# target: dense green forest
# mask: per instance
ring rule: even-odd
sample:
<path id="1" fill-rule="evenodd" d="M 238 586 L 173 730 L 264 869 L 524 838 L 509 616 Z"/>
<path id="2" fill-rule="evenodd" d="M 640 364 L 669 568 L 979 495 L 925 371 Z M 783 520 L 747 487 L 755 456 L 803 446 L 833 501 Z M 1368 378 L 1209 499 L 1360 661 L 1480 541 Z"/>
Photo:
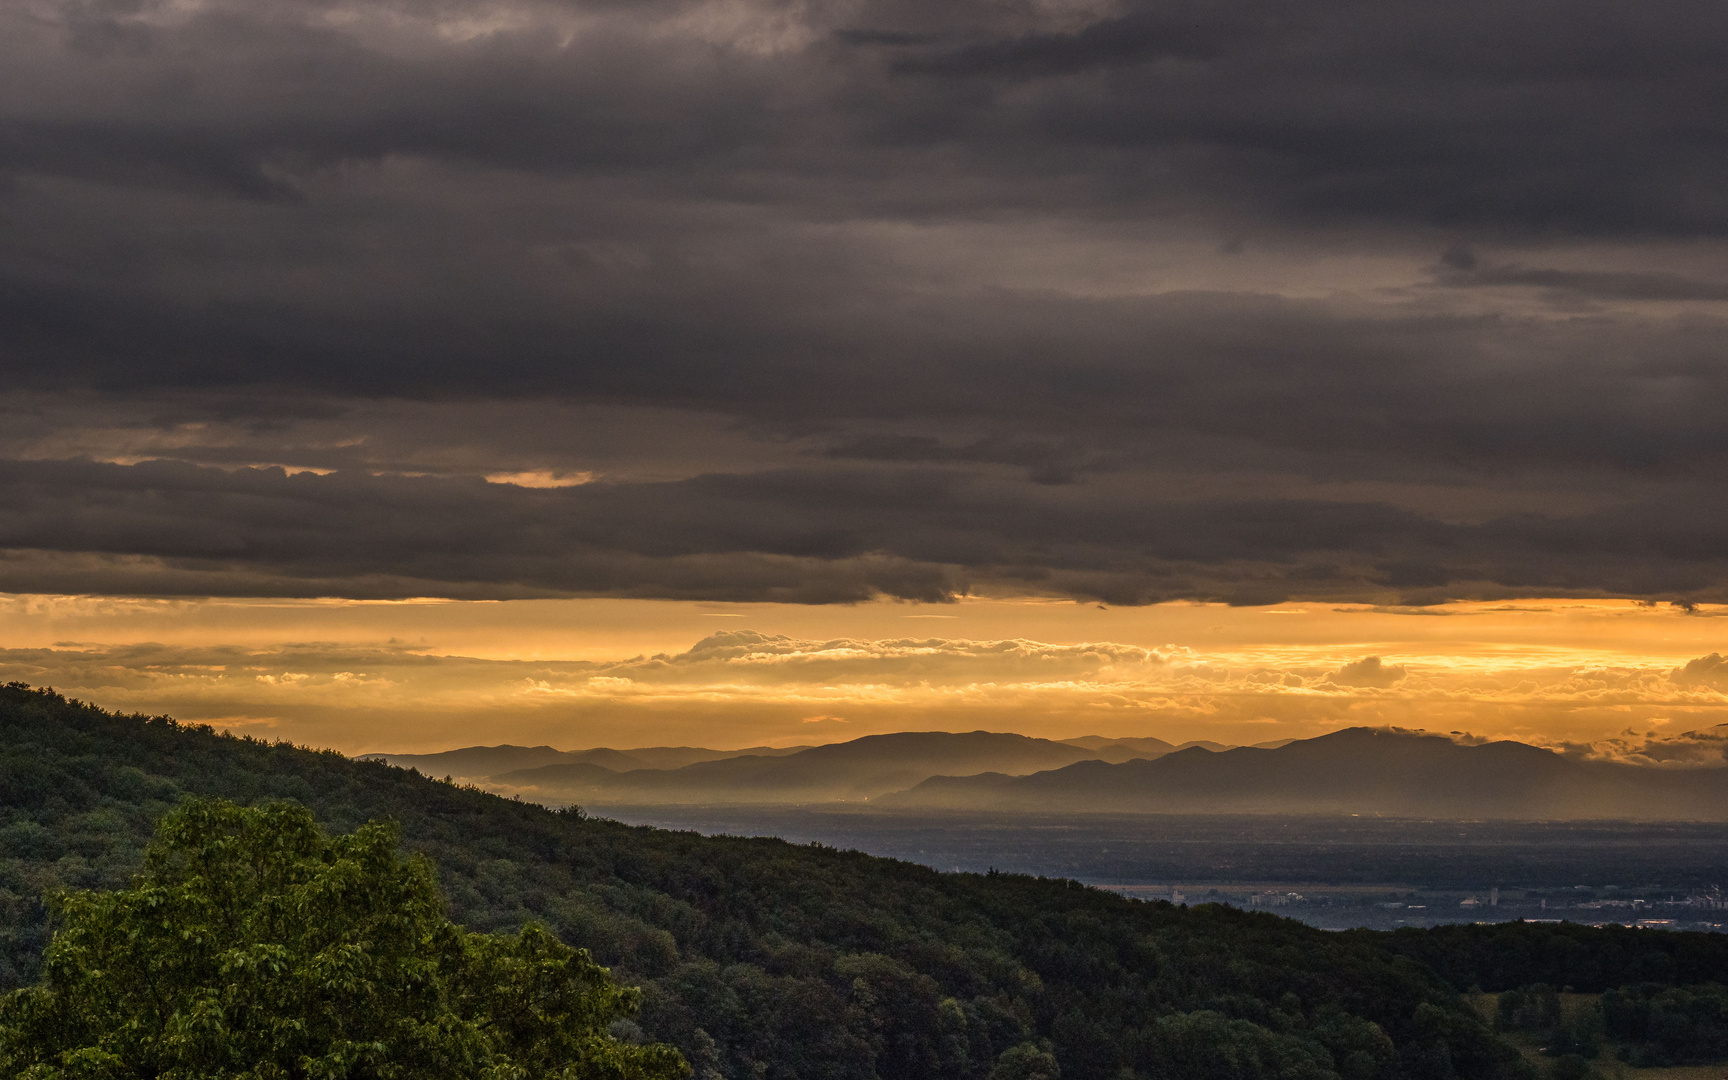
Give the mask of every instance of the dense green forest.
<path id="1" fill-rule="evenodd" d="M 1605 1044 L 1613 1046 L 1618 1058 L 1635 1066 L 1666 1066 L 1720 1063 L 1728 1059 L 1728 988 L 1716 983 L 1686 986 L 1645 983 L 1612 988 L 1599 995 L 1564 995 L 1552 984 L 1527 985 L 1496 994 L 1494 1024 L 1498 1031 L 1526 1033 L 1552 1057 L 1574 1056 L 1586 1061 L 1598 1058 Z"/>
<path id="2" fill-rule="evenodd" d="M 1698 984 L 1728 979 L 1728 934 L 1653 931 L 1620 926 L 1591 927 L 1570 923 L 1509 922 L 1437 926 L 1426 930 L 1404 929 L 1383 933 L 1355 931 L 1350 934 L 1378 941 L 1384 949 L 1420 962 L 1456 987 L 1500 991 L 1535 984 L 1563 986 L 1581 993 L 1596 993 L 1620 986 L 1639 983 Z"/>
<path id="3" fill-rule="evenodd" d="M 0 997 L 0 1074 L 20 1080 L 687 1080 L 689 1066 L 673 1048 L 658 1044 L 634 1045 L 611 1030 L 633 1012 L 639 992 L 618 986 L 587 953 L 559 942 L 537 924 L 507 936 L 471 932 L 450 921 L 429 859 L 399 854 L 396 824 L 380 821 L 334 839 L 323 834 L 307 807 L 286 801 L 248 808 L 220 799 L 188 798 L 164 816 L 133 884 L 117 890 L 64 890 L 49 898 L 55 928 L 37 983 Z"/>
<path id="4" fill-rule="evenodd" d="M 1069 882 L 1007 875 L 939 874 L 924 867 L 828 848 L 639 828 L 507 800 L 378 763 L 217 733 L 158 717 L 119 716 L 14 683 L 0 690 L 0 982 L 12 987 L 34 980 L 48 931 L 42 897 L 58 887 L 122 887 L 137 873 L 154 823 L 189 794 L 250 803 L 290 799 L 310 807 L 330 833 L 349 833 L 371 819 L 399 821 L 405 847 L 432 859 L 453 918 L 478 932 L 506 932 L 537 921 L 643 989 L 642 1008 L 623 1036 L 675 1044 L 705 1080 L 847 1080 L 936 1078 L 1109 1080 L 1207 1078 L 1527 1077 L 1531 1067 L 1466 1005 L 1462 990 L 1539 983 L 1586 984 L 1588 971 L 1616 985 L 1667 987 L 1724 980 L 1723 940 L 1712 935 L 1616 934 L 1573 927 L 1466 928 L 1460 932 L 1327 933 L 1264 913 L 1136 901 Z"/>

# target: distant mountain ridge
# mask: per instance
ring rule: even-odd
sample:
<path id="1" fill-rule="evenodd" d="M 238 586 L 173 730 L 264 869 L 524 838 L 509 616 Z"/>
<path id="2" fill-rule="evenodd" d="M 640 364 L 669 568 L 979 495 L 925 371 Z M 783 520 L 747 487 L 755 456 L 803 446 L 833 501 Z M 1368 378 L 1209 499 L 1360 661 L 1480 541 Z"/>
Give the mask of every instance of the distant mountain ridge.
<path id="1" fill-rule="evenodd" d="M 804 746 L 777 748 L 763 746 L 731 751 L 691 747 L 647 747 L 622 751 L 605 747 L 579 751 L 562 751 L 546 745 L 527 747 L 505 744 L 496 746 L 474 746 L 428 754 L 403 754 L 375 753 L 359 755 L 360 759 L 382 761 L 399 767 L 416 769 L 426 775 L 481 779 L 505 772 L 556 764 L 583 763 L 618 772 L 640 769 L 675 769 L 701 762 L 748 755 L 768 757 L 790 755 L 810 747 Z"/>
<path id="2" fill-rule="evenodd" d="M 1114 763 L 1089 761 L 1030 775 L 940 776 L 878 800 L 883 805 L 912 808 L 1058 812 L 1352 814 L 1415 817 L 1523 819 L 1728 820 L 1728 768 L 1669 769 L 1605 762 L 1577 761 L 1546 749 L 1509 741 L 1466 746 L 1443 736 L 1383 729 L 1352 728 L 1274 748 L 1239 747 L 1215 753 L 1194 747 L 1149 760 Z"/>
<path id="3" fill-rule="evenodd" d="M 492 775 L 491 783 L 548 799 L 606 804 L 770 803 L 864 801 L 909 788 L 935 775 L 996 772 L 1026 774 L 1055 769 L 1085 760 L 1126 761 L 1171 752 L 1172 745 L 1156 738 L 1102 742 L 1096 749 L 1015 734 L 977 731 L 968 733 L 911 732 L 877 735 L 776 755 L 744 754 L 662 770 L 640 769 L 618 773 L 590 761 L 562 761 Z"/>
<path id="4" fill-rule="evenodd" d="M 818 746 L 720 751 L 689 747 L 560 751 L 550 747 L 470 747 L 433 755 L 367 755 L 434 776 L 450 775 L 544 803 L 612 806 L 864 803 L 891 808 L 1006 812 L 1366 815 L 1468 819 L 1728 820 L 1728 768 L 1669 768 L 1580 760 L 1511 740 L 1470 746 L 1444 736 L 1390 729 L 1352 728 L 1311 739 L 1235 747 L 1200 741 L 1175 746 L 1161 739 L 1089 737 L 1058 741 L 1007 733 L 900 732 Z"/>

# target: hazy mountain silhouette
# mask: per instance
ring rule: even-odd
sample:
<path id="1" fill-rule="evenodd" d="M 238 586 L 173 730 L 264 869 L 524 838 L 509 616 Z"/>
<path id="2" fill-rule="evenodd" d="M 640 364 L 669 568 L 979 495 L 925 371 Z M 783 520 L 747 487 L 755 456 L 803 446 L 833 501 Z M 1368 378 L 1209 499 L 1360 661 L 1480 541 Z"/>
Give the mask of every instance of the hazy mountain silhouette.
<path id="1" fill-rule="evenodd" d="M 1545 749 L 1510 741 L 1464 746 L 1446 737 L 1391 730 L 1353 728 L 1275 748 L 1242 747 L 1216 752 L 1197 747 L 1146 760 L 1118 763 L 1089 761 L 1030 775 L 939 776 L 877 800 L 884 805 L 938 809 L 1064 812 L 1360 814 L 1418 817 L 1530 819 L 1584 818 L 1664 820 L 1728 820 L 1728 768 L 1664 769 L 1618 763 L 1577 761 Z"/>
<path id="2" fill-rule="evenodd" d="M 921 809 L 1063 812 L 1360 814 L 1415 817 L 1533 819 L 1728 820 L 1728 768 L 1656 768 L 1646 765 L 1582 761 L 1514 741 L 1465 746 L 1443 736 L 1384 729 L 1353 728 L 1312 739 L 1234 748 L 1200 740 L 1176 746 L 1155 738 L 1088 737 L 1058 741 L 1001 733 L 904 732 L 821 746 L 724 751 L 685 747 L 561 751 L 551 747 L 477 746 L 430 755 L 366 755 L 436 776 L 450 775 L 546 801 L 620 805 L 858 802 Z M 1695 734 L 1717 740 L 1715 730 Z"/>
<path id="3" fill-rule="evenodd" d="M 674 769 L 697 763 L 747 755 L 769 757 L 794 754 L 809 747 L 772 748 L 758 747 L 727 751 L 693 747 L 648 747 L 620 751 L 609 747 L 578 751 L 561 751 L 549 746 L 523 747 L 506 744 L 497 746 L 475 746 L 429 754 L 397 754 L 379 753 L 360 755 L 363 759 L 383 761 L 404 768 L 414 768 L 427 775 L 481 779 L 502 773 L 554 764 L 588 764 L 613 772 L 647 769 Z"/>
<path id="4" fill-rule="evenodd" d="M 1088 736 L 1075 739 L 1059 740 L 1067 744 L 1101 752 L 1097 756 L 1103 760 L 1130 760 L 1137 757 L 1151 758 L 1197 746 L 1213 752 L 1236 748 L 1234 744 L 1224 744 L 1208 740 L 1192 740 L 1178 744 L 1151 737 L 1113 739 L 1099 736 Z M 1251 745 L 1261 748 L 1273 748 L 1282 746 L 1296 740 L 1283 739 Z"/>
<path id="5" fill-rule="evenodd" d="M 970 733 L 916 732 L 876 735 L 777 756 L 750 754 L 696 763 L 676 769 L 611 772 L 589 761 L 565 761 L 493 774 L 491 782 L 550 800 L 619 804 L 860 801 L 904 789 L 938 774 L 961 775 L 987 772 L 1025 774 L 1054 769 L 1082 760 L 1125 761 L 1164 752 L 1171 745 L 1160 740 L 1101 740 L 1098 749 L 1020 735 L 979 731 Z"/>
<path id="6" fill-rule="evenodd" d="M 1176 745 L 1153 737 L 1124 738 L 1116 739 L 1099 736 L 1086 736 L 1073 739 L 1057 740 L 1065 744 L 1093 751 L 1100 751 L 1106 754 L 1121 753 L 1130 755 L 1119 760 L 1128 760 L 1135 756 L 1153 757 L 1172 752 L 1180 748 Z"/>

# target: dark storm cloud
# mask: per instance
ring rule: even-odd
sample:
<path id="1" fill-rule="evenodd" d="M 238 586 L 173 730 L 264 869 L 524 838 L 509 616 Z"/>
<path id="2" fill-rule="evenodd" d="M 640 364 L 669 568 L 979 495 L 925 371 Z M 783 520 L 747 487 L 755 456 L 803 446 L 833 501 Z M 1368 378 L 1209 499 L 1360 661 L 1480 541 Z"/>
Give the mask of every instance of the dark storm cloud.
<path id="1" fill-rule="evenodd" d="M 1046 484 L 1072 483 L 1085 472 L 1113 470 L 1111 456 L 1078 439 L 1053 440 L 999 435 L 988 436 L 960 445 L 952 445 L 934 436 L 871 434 L 846 438 L 824 448 L 823 455 L 832 458 L 890 462 L 981 462 L 1022 466 L 1033 481 Z"/>
<path id="2" fill-rule="evenodd" d="M 1084 6 L 964 2 L 933 6 L 656 3 L 407 5 L 392 25 L 382 8 L 277 2 L 260 5 L 57 6 L 58 20 L 14 15 L 9 105 L 0 126 L 0 166 L 133 182 L 173 173 L 252 196 L 283 190 L 311 168 L 402 153 L 535 170 L 614 170 L 676 177 L 686 189 L 778 191 L 813 176 L 830 182 L 806 200 L 921 206 L 958 183 L 973 209 L 1072 199 L 1048 181 L 1090 172 L 1090 197 L 1125 204 L 1235 198 L 1248 213 L 1289 212 L 1581 231 L 1719 231 L 1728 218 L 1719 182 L 1728 146 L 1723 114 L 1728 13 L 1699 0 L 1646 9 L 1604 2 L 1386 4 L 1339 0 L 1291 6 L 1258 0 L 1124 4 L 1117 14 L 1088 15 Z M 946 169 L 922 168 L 915 184 L 886 184 L 887 172 L 928 163 L 902 154 L 941 146 Z M 464 16 L 493 28 L 451 34 Z"/>
<path id="3" fill-rule="evenodd" d="M 0 12 L 0 345 L 10 432 L 0 432 L 0 588 L 82 591 L 494 596 L 580 594 L 829 601 L 1019 590 L 1134 603 L 1188 596 L 1257 603 L 1292 596 L 1410 600 L 1559 591 L 1695 600 L 1724 595 L 1717 478 L 1728 458 L 1723 228 L 1728 225 L 1728 16 L 1715 4 L 1499 3 L 945 3 L 645 2 L 145 3 L 10 7 Z M 560 484 L 593 473 L 600 482 L 547 491 L 483 482 L 487 474 Z M 605 409 L 617 438 L 647 465 L 599 449 Z M 340 471 L 327 477 L 231 467 L 274 463 Z"/>
<path id="4" fill-rule="evenodd" d="M 1468 288 L 1489 288 L 1503 286 L 1524 286 L 1583 296 L 1638 301 L 1728 301 L 1728 282 L 1703 280 L 1670 273 L 1648 272 L 1611 272 L 1530 267 L 1518 265 L 1480 266 L 1473 255 L 1462 249 L 1452 249 L 1445 254 L 1443 262 L 1460 272 L 1446 273 L 1441 280 L 1446 286 Z"/>
<path id="5" fill-rule="evenodd" d="M 762 95 L 773 86 L 743 55 L 728 59 L 697 40 L 664 35 L 650 42 L 623 20 L 609 19 L 561 47 L 558 24 L 537 18 L 517 32 L 486 34 L 464 43 L 440 35 L 463 11 L 422 4 L 393 13 L 381 8 L 285 2 L 253 6 L 144 4 L 136 7 L 62 8 L 63 22 L 16 17 L 14 103 L 0 124 L 0 168 L 138 184 L 180 183 L 225 189 L 242 197 L 291 196 L 311 170 L 405 153 L 530 169 L 677 169 L 762 135 Z M 30 77 L 59 96 L 46 103 L 29 102 L 20 83 Z M 474 5 L 475 17 L 511 13 L 506 7 Z M 672 4 L 641 6 L 645 23 Z M 401 15 L 396 32 L 375 25 Z M 345 14 L 362 29 L 344 33 Z"/>
<path id="6" fill-rule="evenodd" d="M 1055 591 L 1122 604 L 1195 597 L 1250 604 L 1319 597 L 1434 599 L 1460 590 L 1475 595 L 1609 593 L 1721 600 L 1728 517 L 1665 520 L 1649 508 L 1565 522 L 1529 514 L 1462 526 L 1375 504 L 1285 500 L 1138 503 L 1069 489 L 1003 484 L 964 472 L 795 470 L 644 484 L 603 484 L 539 491 L 469 480 L 214 469 L 159 462 L 127 467 L 79 462 L 12 462 L 0 471 L 0 493 L 9 508 L 0 531 L 0 586 L 15 589 L 33 580 L 97 582 L 119 592 L 320 595 L 333 590 L 368 597 L 620 595 L 736 600 L 853 601 L 880 594 L 930 602 L 973 589 Z"/>
<path id="7" fill-rule="evenodd" d="M 897 72 L 965 76 L 994 76 L 1022 79 L 1069 75 L 1101 68 L 1140 65 L 1164 58 L 1207 60 L 1218 58 L 1234 43 L 1254 39 L 1254 24 L 1226 5 L 1171 5 L 1164 9 L 1136 11 L 1120 17 L 1104 19 L 1067 34 L 1036 33 L 977 44 L 923 58 L 901 60 L 893 66 Z M 886 43 L 917 44 L 916 40 Z"/>
<path id="8" fill-rule="evenodd" d="M 1031 32 L 895 60 L 893 70 L 942 80 L 958 91 L 942 116 L 949 127 L 1022 159 L 1052 152 L 1114 154 L 1125 172 L 1154 165 L 1181 185 L 1210 184 L 1271 211 L 1330 218 L 1369 216 L 1517 230 L 1720 232 L 1728 218 L 1728 201 L 1708 190 L 1724 165 L 1722 46 L 1728 17 L 1719 6 L 1691 1 L 1651 12 L 1610 3 L 1377 4 L 1347 0 L 1298 5 L 1227 1 L 1219 4 L 1144 4 L 1064 33 Z M 1135 189 L 1164 186 L 1140 173 Z"/>
<path id="9" fill-rule="evenodd" d="M 1717 360 L 1726 323 L 1703 315 L 1672 324 L 1585 318 L 1558 325 L 1501 317 L 1352 315 L 1321 304 L 1250 295 L 1181 294 L 1123 301 L 995 293 L 937 297 L 863 282 L 850 291 L 817 270 L 784 288 L 747 272 L 673 296 L 652 271 L 612 270 L 587 310 L 518 320 L 486 307 L 366 316 L 263 300 L 170 308 L 107 298 L 86 288 L 0 291 L 0 332 L 15 380 L 53 387 L 71 356 L 102 389 L 125 393 L 164 385 L 213 389 L 249 380 L 283 388 L 316 385 L 328 394 L 546 395 L 714 408 L 791 426 L 854 419 L 974 418 L 999 430 L 962 446 L 930 436 L 843 437 L 827 453 L 877 460 L 988 461 L 1023 465 L 1045 479 L 1109 461 L 1109 440 L 1141 440 L 1147 430 L 1188 432 L 1315 454 L 1458 463 L 1495 470 L 1537 464 L 1708 473 L 1728 451 L 1728 370 Z M 1354 472 L 1377 467 L 1357 460 L 1336 466 Z"/>

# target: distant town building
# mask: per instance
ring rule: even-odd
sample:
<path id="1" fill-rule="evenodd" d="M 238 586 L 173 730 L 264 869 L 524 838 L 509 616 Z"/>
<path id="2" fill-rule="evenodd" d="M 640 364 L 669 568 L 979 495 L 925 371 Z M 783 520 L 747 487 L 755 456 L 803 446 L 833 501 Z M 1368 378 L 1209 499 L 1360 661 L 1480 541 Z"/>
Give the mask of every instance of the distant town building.
<path id="1" fill-rule="evenodd" d="M 1684 903 L 1693 907 L 1709 910 L 1723 910 L 1728 909 L 1728 896 L 1725 896 L 1720 886 L 1715 886 L 1703 892 L 1689 896 Z"/>

